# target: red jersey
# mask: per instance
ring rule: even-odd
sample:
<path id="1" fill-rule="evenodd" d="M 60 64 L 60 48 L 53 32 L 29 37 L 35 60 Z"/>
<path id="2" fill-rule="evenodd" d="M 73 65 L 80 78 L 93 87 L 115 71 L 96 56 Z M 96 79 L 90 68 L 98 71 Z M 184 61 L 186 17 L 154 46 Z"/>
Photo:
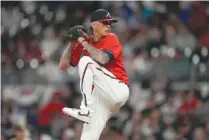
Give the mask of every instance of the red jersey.
<path id="1" fill-rule="evenodd" d="M 104 66 L 105 68 L 115 75 L 116 78 L 122 81 L 127 84 L 128 84 L 128 79 L 124 65 L 123 59 L 122 48 L 122 47 L 118 38 L 115 34 L 111 33 L 110 33 L 103 38 L 103 39 L 96 43 L 93 43 L 91 38 L 88 42 L 90 44 L 94 47 L 101 50 L 106 51 L 107 51 L 113 55 L 114 59 Z M 82 45 L 78 43 L 74 46 L 74 47 L 72 51 L 71 60 L 71 64 L 72 66 L 76 66 L 78 63 L 82 55 L 90 56 L 89 55 L 89 53 L 85 50 L 84 50 Z"/>

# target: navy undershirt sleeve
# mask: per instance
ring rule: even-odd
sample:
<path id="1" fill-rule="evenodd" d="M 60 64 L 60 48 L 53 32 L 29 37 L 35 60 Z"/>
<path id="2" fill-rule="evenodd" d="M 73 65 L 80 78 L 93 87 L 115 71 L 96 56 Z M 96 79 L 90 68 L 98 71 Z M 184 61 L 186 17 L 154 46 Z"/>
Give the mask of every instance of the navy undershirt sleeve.
<path id="1" fill-rule="evenodd" d="M 108 61 L 109 64 L 113 59 L 114 61 L 114 56 L 113 55 L 110 51 L 104 50 L 104 52 L 108 55 L 109 59 L 109 63 Z"/>

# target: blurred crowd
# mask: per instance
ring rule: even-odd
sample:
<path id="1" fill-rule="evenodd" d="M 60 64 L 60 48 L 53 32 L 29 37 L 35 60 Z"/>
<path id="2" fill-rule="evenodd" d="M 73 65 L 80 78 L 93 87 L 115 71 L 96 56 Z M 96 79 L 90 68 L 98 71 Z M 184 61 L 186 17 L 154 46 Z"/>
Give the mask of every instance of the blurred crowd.
<path id="1" fill-rule="evenodd" d="M 61 109 L 65 106 L 72 107 L 79 107 L 81 99 L 79 88 L 79 77 L 75 68 L 71 68 L 64 71 L 58 70 L 58 64 L 60 56 L 69 40 L 65 36 L 69 27 L 79 24 L 83 24 L 89 30 L 90 16 L 91 12 L 99 8 L 107 9 L 119 22 L 111 27 L 113 32 L 118 35 L 123 46 L 123 51 L 126 68 L 130 81 L 130 88 L 131 92 L 129 100 L 118 115 L 111 118 L 101 136 L 101 140 L 207 140 L 209 136 L 209 25 L 209 2 L 182 1 L 174 2 L 133 1 L 127 2 L 98 1 L 74 2 L 61 1 L 57 2 L 31 1 L 8 2 L 4 1 L 1 5 L 1 75 L 2 82 L 1 91 L 1 139 L 4 140 L 78 140 L 82 130 L 82 123 L 66 116 L 61 113 Z"/>

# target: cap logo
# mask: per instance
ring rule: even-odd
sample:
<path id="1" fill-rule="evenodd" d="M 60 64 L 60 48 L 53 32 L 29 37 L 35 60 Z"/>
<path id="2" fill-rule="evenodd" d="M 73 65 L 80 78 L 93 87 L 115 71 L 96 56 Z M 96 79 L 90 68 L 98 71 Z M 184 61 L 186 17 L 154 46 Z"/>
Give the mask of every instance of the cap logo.
<path id="1" fill-rule="evenodd" d="M 109 11 L 106 16 L 108 18 L 110 18 L 111 17 Z"/>

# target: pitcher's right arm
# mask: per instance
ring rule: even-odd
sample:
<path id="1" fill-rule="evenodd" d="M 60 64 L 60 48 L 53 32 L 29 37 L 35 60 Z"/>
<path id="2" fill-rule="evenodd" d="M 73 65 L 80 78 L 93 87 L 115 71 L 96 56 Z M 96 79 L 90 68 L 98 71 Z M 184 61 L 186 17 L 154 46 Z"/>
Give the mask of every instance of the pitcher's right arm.
<path id="1" fill-rule="evenodd" d="M 68 68 L 69 67 L 70 67 L 71 56 L 72 54 L 72 48 L 77 44 L 74 42 L 69 42 L 67 46 L 63 52 L 61 57 L 60 60 L 59 65 L 59 69 L 64 70 Z"/>

